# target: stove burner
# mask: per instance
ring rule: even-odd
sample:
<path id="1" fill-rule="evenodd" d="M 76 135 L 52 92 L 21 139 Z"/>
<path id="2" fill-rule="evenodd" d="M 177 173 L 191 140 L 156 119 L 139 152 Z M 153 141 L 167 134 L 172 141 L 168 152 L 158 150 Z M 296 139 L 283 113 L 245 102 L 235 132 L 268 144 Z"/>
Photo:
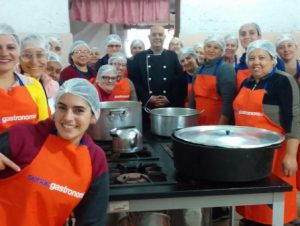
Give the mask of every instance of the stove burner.
<path id="1" fill-rule="evenodd" d="M 116 177 L 116 181 L 121 183 L 124 184 L 133 184 L 144 183 L 151 182 L 150 178 L 147 175 L 139 173 L 124 173 L 126 174 L 122 174 Z"/>
<path id="2" fill-rule="evenodd" d="M 166 174 L 162 172 L 162 168 L 158 165 L 154 163 L 141 163 L 128 162 L 124 163 L 112 164 L 110 166 L 110 184 L 119 184 L 148 183 L 163 182 L 167 180 Z M 139 182 L 132 182 L 136 180 Z M 126 183 L 123 183 L 125 179 Z"/>

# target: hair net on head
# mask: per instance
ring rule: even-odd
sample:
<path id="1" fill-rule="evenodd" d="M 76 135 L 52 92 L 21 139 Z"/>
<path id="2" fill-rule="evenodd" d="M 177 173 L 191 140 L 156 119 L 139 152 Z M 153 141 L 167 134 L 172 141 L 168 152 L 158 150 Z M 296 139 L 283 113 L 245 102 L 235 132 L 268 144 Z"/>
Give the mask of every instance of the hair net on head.
<path id="1" fill-rule="evenodd" d="M 71 54 L 78 48 L 82 46 L 86 47 L 90 52 L 90 48 L 89 46 L 85 41 L 81 40 L 76 40 L 78 41 L 73 42 L 70 48 L 69 53 L 70 54 Z"/>
<path id="2" fill-rule="evenodd" d="M 203 50 L 203 44 L 202 43 L 198 43 L 193 46 L 194 50 L 199 49 L 197 48 L 202 48 Z"/>
<path id="3" fill-rule="evenodd" d="M 280 36 L 276 39 L 276 48 L 278 48 L 278 47 L 282 42 L 287 41 L 290 43 L 297 45 L 297 42 L 295 38 L 292 34 L 284 34 Z"/>
<path id="4" fill-rule="evenodd" d="M 58 62 L 62 67 L 63 65 L 61 61 L 60 56 L 55 53 L 51 51 L 49 51 L 48 58 L 48 62 Z"/>
<path id="5" fill-rule="evenodd" d="M 170 41 L 170 45 L 172 43 L 178 43 L 182 46 L 183 46 L 183 42 L 177 37 L 173 37 Z"/>
<path id="6" fill-rule="evenodd" d="M 105 41 L 106 45 L 107 46 L 111 44 L 120 44 L 118 45 L 122 46 L 122 41 L 119 35 L 115 34 L 111 34 L 107 36 Z"/>
<path id="7" fill-rule="evenodd" d="M 0 23 L 0 35 L 10 35 L 14 37 L 18 45 L 19 45 L 20 41 L 19 43 L 19 38 L 16 33 L 13 27 L 5 23 Z"/>
<path id="8" fill-rule="evenodd" d="M 56 43 L 59 47 L 62 47 L 62 43 L 60 39 L 59 38 L 54 36 L 49 36 L 51 37 L 47 37 L 48 41 L 48 42 L 52 42 Z"/>
<path id="9" fill-rule="evenodd" d="M 119 61 L 126 63 L 127 63 L 127 59 L 125 55 L 123 53 L 117 52 L 118 53 L 113 53 L 112 56 L 110 56 L 108 60 L 108 64 L 111 64 L 116 62 Z"/>
<path id="10" fill-rule="evenodd" d="M 246 55 L 246 62 L 248 62 L 249 56 L 255 49 L 261 49 L 265 51 L 270 54 L 273 59 L 275 60 L 275 65 L 277 62 L 277 55 L 276 50 L 274 45 L 271 41 L 267 40 L 257 40 L 250 43 L 247 48 Z"/>
<path id="11" fill-rule="evenodd" d="M 107 64 L 108 65 L 104 65 L 100 67 L 97 73 L 97 79 L 96 77 L 97 82 L 102 76 L 104 76 L 109 73 L 114 73 L 117 77 L 118 73 L 115 67 L 115 66 Z"/>
<path id="12" fill-rule="evenodd" d="M 228 36 L 227 34 L 224 38 L 225 44 L 226 46 L 226 42 L 230 40 L 231 40 L 235 41 L 237 46 L 238 46 L 239 42 L 239 40 L 237 36 L 230 34 Z"/>
<path id="13" fill-rule="evenodd" d="M 185 47 L 183 48 L 181 48 L 178 52 L 177 54 L 179 61 L 184 57 L 186 56 L 190 56 L 194 58 L 197 58 L 197 54 L 195 53 L 194 49 Z"/>
<path id="14" fill-rule="evenodd" d="M 261 28 L 260 27 L 257 23 L 253 22 L 249 22 L 251 23 L 246 23 L 241 26 L 239 30 L 239 34 L 240 34 L 242 30 L 244 27 L 244 26 L 248 26 L 249 25 L 254 27 L 259 37 L 260 35 L 261 37 Z"/>
<path id="15" fill-rule="evenodd" d="M 204 41 L 204 47 L 208 44 L 212 42 L 216 42 L 220 47 L 223 53 L 224 53 L 225 49 L 225 43 L 224 38 L 221 37 L 216 35 L 210 35 L 212 36 L 208 36 Z"/>
<path id="16" fill-rule="evenodd" d="M 46 39 L 42 36 L 38 34 L 27 34 L 21 41 L 21 52 L 23 52 L 25 50 L 32 48 L 40 48 L 48 52 L 49 48 L 49 45 Z"/>
<path id="17" fill-rule="evenodd" d="M 141 46 L 144 50 L 145 48 L 145 46 L 143 41 L 139 39 L 136 39 L 132 41 L 130 47 L 131 48 L 138 46 Z"/>
<path id="18" fill-rule="evenodd" d="M 74 78 L 64 82 L 60 87 L 55 97 L 55 105 L 57 104 L 60 99 L 63 95 L 68 93 L 71 94 L 81 97 L 83 99 L 90 105 L 91 109 L 95 116 L 98 121 L 100 114 L 100 109 L 99 98 L 98 93 L 96 89 L 90 82 L 85 79 L 79 78 Z"/>

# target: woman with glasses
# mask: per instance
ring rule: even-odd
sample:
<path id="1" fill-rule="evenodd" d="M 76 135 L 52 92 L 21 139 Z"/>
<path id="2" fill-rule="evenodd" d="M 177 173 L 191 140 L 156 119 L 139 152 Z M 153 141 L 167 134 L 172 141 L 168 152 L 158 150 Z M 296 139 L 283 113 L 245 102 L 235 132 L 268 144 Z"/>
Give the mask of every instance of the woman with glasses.
<path id="1" fill-rule="evenodd" d="M 60 75 L 60 83 L 64 83 L 63 82 L 72 78 L 83 78 L 89 80 L 93 78 L 95 78 L 96 74 L 95 70 L 91 67 L 88 64 L 90 57 L 90 49 L 87 43 L 81 40 L 78 40 L 73 43 L 70 49 L 69 53 L 69 57 L 68 62 L 69 60 L 70 65 L 63 69 Z"/>
<path id="2" fill-rule="evenodd" d="M 127 77 L 128 73 L 127 72 L 127 60 L 124 54 L 120 53 L 115 53 L 109 58 L 108 63 L 111 65 L 115 66 L 116 69 L 119 77 L 119 79 L 116 84 L 116 86 L 112 93 L 114 97 L 114 100 L 120 100 L 118 101 L 125 100 L 131 100 L 136 101 L 137 97 L 134 85 L 131 80 Z"/>
<path id="3" fill-rule="evenodd" d="M 36 80 L 30 77 L 25 76 L 15 72 L 15 69 L 20 56 L 20 50 L 19 39 L 12 27 L 6 24 L 0 24 L 0 97 L 0 132 L 17 123 L 26 122 L 34 123 L 48 118 L 47 100 L 43 89 L 40 83 Z"/>
<path id="4" fill-rule="evenodd" d="M 48 60 L 49 46 L 46 40 L 41 36 L 37 34 L 29 34 L 22 39 L 21 44 L 20 66 L 21 72 L 23 74 L 36 79 L 41 83 L 45 91 L 48 98 L 53 98 L 55 94 L 58 90 L 59 86 L 58 82 L 53 80 L 46 72 L 47 64 Z"/>
<path id="5" fill-rule="evenodd" d="M 129 90 L 128 94 L 123 95 L 119 94 L 118 95 L 116 91 L 116 86 L 120 79 L 120 77 L 117 70 L 115 66 L 111 65 L 104 65 L 99 68 L 96 79 L 95 86 L 98 92 L 100 101 L 114 101 L 129 100 L 136 101 L 137 99 L 136 95 L 135 90 L 132 83 L 131 84 L 133 88 L 132 96 L 130 91 Z M 128 88 L 131 89 L 131 87 Z"/>

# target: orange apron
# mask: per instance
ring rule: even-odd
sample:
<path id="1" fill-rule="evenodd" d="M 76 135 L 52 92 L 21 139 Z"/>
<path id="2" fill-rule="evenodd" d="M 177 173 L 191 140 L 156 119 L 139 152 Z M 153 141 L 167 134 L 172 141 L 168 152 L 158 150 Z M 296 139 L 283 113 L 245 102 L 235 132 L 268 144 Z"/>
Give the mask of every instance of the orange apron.
<path id="1" fill-rule="evenodd" d="M 189 99 L 190 99 L 190 95 L 192 88 L 192 83 L 188 83 L 187 86 L 187 95 L 184 106 L 187 107 L 188 107 Z"/>
<path id="2" fill-rule="evenodd" d="M 49 135 L 43 146 L 38 154 L 29 165 L 24 168 L 18 173 L 10 177 L 0 180 L 0 219 L 1 225 L 10 226 L 62 226 L 74 207 L 78 204 L 90 185 L 92 173 L 91 162 L 89 152 L 84 144 L 77 147 L 65 140 L 53 135 Z"/>
<path id="3" fill-rule="evenodd" d="M 124 101 L 129 100 L 131 91 L 131 88 L 129 82 L 127 78 L 121 78 L 116 84 L 115 88 L 114 89 L 111 94 L 113 102 L 114 101 Z"/>
<path id="4" fill-rule="evenodd" d="M 196 75 L 196 79 L 195 79 L 193 87 L 194 91 L 194 96 L 197 110 L 200 111 L 204 110 L 204 111 L 199 118 L 199 125 L 215 125 L 219 124 L 221 113 L 221 109 L 222 101 L 220 96 L 217 91 L 217 78 L 216 73 L 217 69 L 221 63 L 221 60 L 217 62 L 213 75 L 206 75 L 200 74 L 204 68 L 203 65 L 199 72 L 200 75 Z"/>
<path id="5" fill-rule="evenodd" d="M 242 82 L 250 76 L 250 71 L 248 69 L 244 69 L 242 70 L 238 70 L 237 73 L 236 77 L 237 89 L 239 90 L 241 86 Z"/>
<path id="6" fill-rule="evenodd" d="M 265 93 L 264 89 L 255 90 L 251 90 L 245 87 L 242 87 L 238 95 L 234 101 L 233 104 L 236 125 L 243 126 L 248 126 L 265 129 L 284 134 L 284 130 L 278 125 L 271 121 L 267 115 L 263 111 L 263 100 Z M 285 152 L 286 141 L 285 141 L 280 149 L 276 149 L 274 156 L 273 161 L 272 173 L 285 181 L 293 186 L 293 191 L 284 193 L 284 222 L 287 223 L 297 218 L 297 214 L 296 191 L 295 187 L 296 181 L 296 177 L 285 177 L 281 169 L 281 165 Z M 237 212 L 245 218 L 253 221 L 265 224 L 272 225 L 272 210 L 269 206 L 265 205 L 253 205 L 251 206 L 245 206 L 237 207 Z"/>
<path id="7" fill-rule="evenodd" d="M 26 87 L 21 80 L 17 77 L 18 81 L 19 79 L 20 86 L 13 87 L 13 89 L 7 92 L 0 88 L 0 99 L 1 97 L 0 106 L 0 132 L 9 127 L 15 124 L 23 122 L 27 122 L 34 123 L 38 121 L 38 108 L 32 97 L 28 91 Z"/>

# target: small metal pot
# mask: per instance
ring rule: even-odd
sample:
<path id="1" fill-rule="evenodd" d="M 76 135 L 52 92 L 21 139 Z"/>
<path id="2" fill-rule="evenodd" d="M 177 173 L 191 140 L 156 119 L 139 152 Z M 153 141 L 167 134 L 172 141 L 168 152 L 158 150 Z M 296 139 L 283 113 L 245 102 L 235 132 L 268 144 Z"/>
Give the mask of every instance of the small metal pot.
<path id="1" fill-rule="evenodd" d="M 284 141 L 284 137 L 280 134 L 267 130 L 250 127 L 234 126 L 197 126 L 178 130 L 172 136 L 174 160 L 174 164 L 178 175 L 182 178 L 197 180 L 207 180 L 221 182 L 243 182 L 259 180 L 266 177 L 271 173 L 273 156 L 275 149 Z"/>
<path id="2" fill-rule="evenodd" d="M 113 152 L 122 153 L 134 153 L 142 150 L 143 148 L 142 136 L 141 132 L 135 127 L 133 126 L 130 126 L 126 127 L 121 127 L 115 128 L 110 131 L 110 135 L 111 135 L 113 139 L 112 142 L 112 148 Z"/>
<path id="3" fill-rule="evenodd" d="M 149 109 L 145 109 L 149 114 L 150 112 L 151 124 L 151 132 L 157 135 L 162 136 L 170 137 L 174 131 L 175 130 L 179 129 L 198 125 L 198 121 L 200 112 L 198 110 L 189 108 L 169 107 L 165 108 L 158 108 L 150 110 Z"/>
<path id="4" fill-rule="evenodd" d="M 119 226 L 170 226 L 170 217 L 167 215 L 162 213 L 154 212 L 146 212 L 144 213 L 130 213 L 126 216 L 120 219 L 119 222 Z"/>

